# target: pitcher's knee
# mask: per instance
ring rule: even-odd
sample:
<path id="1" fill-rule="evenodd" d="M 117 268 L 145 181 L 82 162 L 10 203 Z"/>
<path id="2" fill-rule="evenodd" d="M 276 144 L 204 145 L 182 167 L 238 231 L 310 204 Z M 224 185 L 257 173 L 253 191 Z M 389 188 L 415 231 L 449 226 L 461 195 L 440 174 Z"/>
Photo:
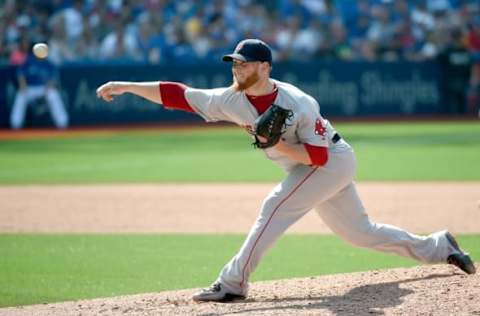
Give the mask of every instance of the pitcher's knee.
<path id="1" fill-rule="evenodd" d="M 365 248 L 371 248 L 375 247 L 378 243 L 378 237 L 376 234 L 377 228 L 376 224 L 368 220 L 366 220 L 356 227 L 349 232 L 347 236 L 342 236 L 346 241 L 355 246 Z"/>

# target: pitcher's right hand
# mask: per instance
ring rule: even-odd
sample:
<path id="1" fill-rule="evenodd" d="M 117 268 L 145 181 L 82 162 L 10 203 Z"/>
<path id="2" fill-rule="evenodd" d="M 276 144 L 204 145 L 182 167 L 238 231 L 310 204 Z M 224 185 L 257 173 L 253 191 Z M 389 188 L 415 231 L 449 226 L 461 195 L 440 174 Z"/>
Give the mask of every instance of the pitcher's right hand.
<path id="1" fill-rule="evenodd" d="M 96 91 L 97 97 L 101 98 L 108 102 L 112 101 L 113 100 L 113 96 L 118 95 L 120 95 L 128 91 L 128 87 L 129 83 L 128 82 L 110 81 L 100 86 Z"/>

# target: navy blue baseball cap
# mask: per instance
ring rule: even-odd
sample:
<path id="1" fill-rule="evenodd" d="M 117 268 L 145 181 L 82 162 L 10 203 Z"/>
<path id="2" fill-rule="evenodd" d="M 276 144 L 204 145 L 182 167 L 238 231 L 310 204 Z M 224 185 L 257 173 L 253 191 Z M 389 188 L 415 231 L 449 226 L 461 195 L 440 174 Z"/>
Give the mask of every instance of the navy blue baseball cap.
<path id="1" fill-rule="evenodd" d="M 270 47 L 264 42 L 258 39 L 246 39 L 240 42 L 239 42 L 234 51 L 234 53 L 223 56 L 223 61 L 230 62 L 234 60 L 232 59 L 237 59 L 245 62 L 256 61 L 272 63 L 272 53 Z"/>

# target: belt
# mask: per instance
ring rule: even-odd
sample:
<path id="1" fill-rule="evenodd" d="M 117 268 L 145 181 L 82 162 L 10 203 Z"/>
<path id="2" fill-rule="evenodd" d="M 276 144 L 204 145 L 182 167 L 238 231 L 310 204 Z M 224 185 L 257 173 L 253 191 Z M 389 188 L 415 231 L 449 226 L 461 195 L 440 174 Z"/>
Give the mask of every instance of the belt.
<path id="1" fill-rule="evenodd" d="M 341 140 L 342 137 L 337 133 L 335 133 L 331 140 L 333 144 L 337 143 L 340 139 Z"/>

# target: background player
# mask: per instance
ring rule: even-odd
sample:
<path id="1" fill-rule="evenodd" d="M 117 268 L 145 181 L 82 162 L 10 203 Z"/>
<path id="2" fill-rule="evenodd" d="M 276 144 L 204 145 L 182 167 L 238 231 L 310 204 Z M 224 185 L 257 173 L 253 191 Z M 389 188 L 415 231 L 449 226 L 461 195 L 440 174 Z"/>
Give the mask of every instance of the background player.
<path id="1" fill-rule="evenodd" d="M 287 120 L 282 140 L 272 147 L 264 149 L 265 155 L 285 169 L 287 174 L 284 180 L 273 189 L 263 202 L 260 213 L 240 250 L 223 269 L 213 286 L 193 295 L 195 301 L 225 301 L 246 298 L 248 290 L 248 279 L 266 252 L 285 230 L 310 210 L 314 208 L 331 230 L 347 241 L 358 246 L 393 253 L 428 263 L 448 262 L 471 274 L 475 273 L 475 268 L 469 256 L 462 251 L 451 234 L 446 231 L 440 231 L 428 236 L 419 236 L 390 225 L 374 223 L 367 216 L 353 181 L 356 165 L 353 151 L 349 144 L 340 137 L 328 120 L 321 116 L 318 103 L 311 97 L 292 85 L 270 78 L 272 56 L 270 48 L 260 40 L 249 39 L 239 43 L 233 54 L 224 56 L 223 61 L 232 62 L 233 84 L 229 87 L 213 89 L 195 89 L 179 83 L 167 82 L 108 82 L 97 89 L 97 95 L 110 102 L 116 94 L 132 93 L 168 107 L 198 113 L 207 121 L 229 121 L 244 127 L 250 132 L 255 131 L 255 120 L 273 104 L 292 111 L 293 115 Z"/>
<path id="2" fill-rule="evenodd" d="M 55 85 L 57 74 L 55 66 L 45 58 L 37 58 L 32 52 L 30 48 L 28 55 L 24 63 L 20 65 L 17 71 L 18 82 L 19 86 L 12 109 L 10 117 L 10 124 L 13 129 L 18 129 L 24 126 L 25 114 L 27 109 L 27 105 L 32 101 L 45 96 L 54 122 L 57 128 L 67 128 L 69 119 L 64 104 Z"/>

